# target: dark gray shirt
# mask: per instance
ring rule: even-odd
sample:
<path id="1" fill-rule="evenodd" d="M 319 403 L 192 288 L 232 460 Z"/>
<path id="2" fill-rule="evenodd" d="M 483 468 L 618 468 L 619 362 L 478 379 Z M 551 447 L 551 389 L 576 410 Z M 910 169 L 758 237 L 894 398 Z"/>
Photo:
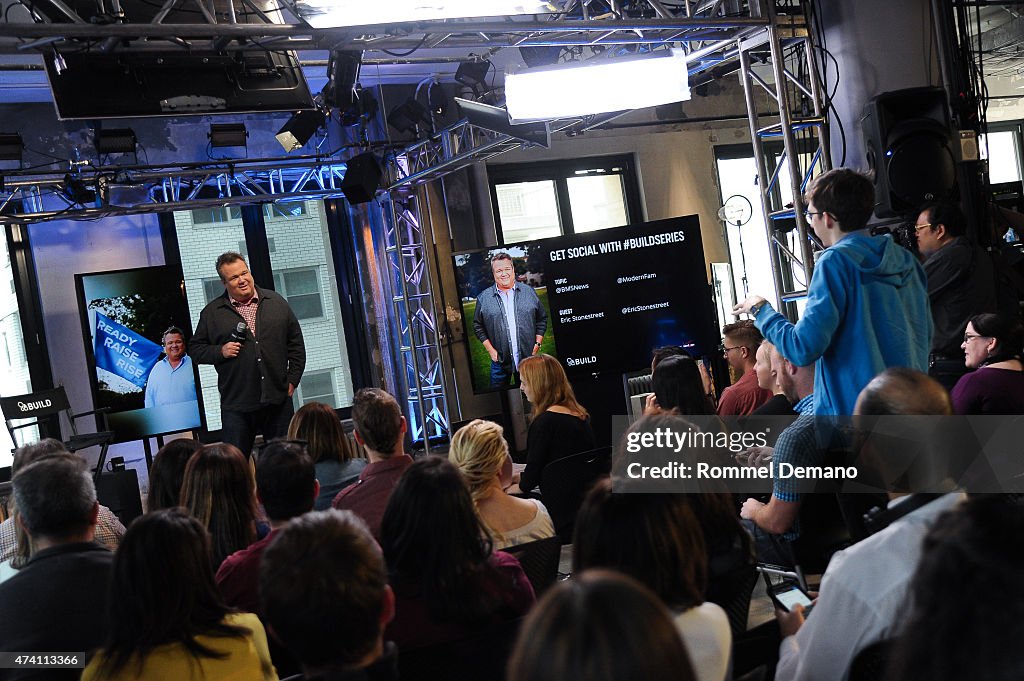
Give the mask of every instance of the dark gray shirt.
<path id="1" fill-rule="evenodd" d="M 479 294 L 473 323 L 475 334 L 481 343 L 488 339 L 497 351 L 499 363 L 511 365 L 513 355 L 505 309 L 496 285 L 492 285 Z M 536 293 L 532 287 L 517 282 L 514 287 L 514 301 L 516 332 L 519 359 L 531 357 L 537 336 L 543 336 L 547 327 L 547 314 Z"/>
<path id="2" fill-rule="evenodd" d="M 997 311 L 993 268 L 991 258 L 981 247 L 972 244 L 962 237 L 958 237 L 930 255 L 923 265 L 927 276 L 928 295 L 933 319 L 934 331 L 931 351 L 937 355 L 949 357 L 963 357 L 960 347 L 969 317 L 980 313 Z"/>

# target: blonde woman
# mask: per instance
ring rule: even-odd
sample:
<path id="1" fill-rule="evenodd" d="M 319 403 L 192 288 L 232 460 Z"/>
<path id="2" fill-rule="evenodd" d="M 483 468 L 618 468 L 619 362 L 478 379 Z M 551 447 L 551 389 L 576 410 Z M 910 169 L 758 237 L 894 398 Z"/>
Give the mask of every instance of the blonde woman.
<path id="1" fill-rule="evenodd" d="M 523 499 L 511 496 L 504 491 L 512 482 L 511 462 L 501 426 L 493 422 L 477 419 L 464 426 L 453 437 L 448 458 L 460 471 L 468 484 L 477 514 L 491 535 L 495 551 L 553 536 L 554 530 L 552 521 L 544 505 L 536 499 Z"/>
<path id="2" fill-rule="evenodd" d="M 529 492 L 539 485 L 543 469 L 551 461 L 596 448 L 595 437 L 590 424 L 588 412 L 577 401 L 572 388 L 560 363 L 555 357 L 545 354 L 538 354 L 522 360 L 519 365 L 521 391 L 533 406 L 533 416 L 529 427 L 527 445 L 527 464 L 518 481 L 519 491 Z"/>

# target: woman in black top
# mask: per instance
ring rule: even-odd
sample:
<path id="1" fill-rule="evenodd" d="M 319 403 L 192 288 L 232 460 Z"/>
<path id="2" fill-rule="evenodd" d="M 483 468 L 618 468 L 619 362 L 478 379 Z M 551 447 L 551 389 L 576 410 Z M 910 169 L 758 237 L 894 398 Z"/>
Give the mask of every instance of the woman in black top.
<path id="1" fill-rule="evenodd" d="M 538 486 L 544 467 L 551 461 L 596 448 L 595 439 L 589 420 L 588 412 L 577 401 L 572 388 L 561 365 L 556 358 L 545 354 L 538 354 L 520 361 L 519 368 L 522 392 L 533 406 L 534 415 L 529 428 L 527 444 L 527 464 L 518 482 L 521 492 L 528 492 Z"/>

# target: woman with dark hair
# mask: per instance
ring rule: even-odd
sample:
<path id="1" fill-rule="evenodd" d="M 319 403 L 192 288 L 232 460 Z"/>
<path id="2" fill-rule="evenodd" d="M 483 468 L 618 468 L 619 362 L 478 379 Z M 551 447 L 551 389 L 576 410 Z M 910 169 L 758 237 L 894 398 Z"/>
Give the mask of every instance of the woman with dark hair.
<path id="1" fill-rule="evenodd" d="M 491 543 L 475 511 L 469 491 L 459 471 L 444 458 L 429 455 L 410 465 L 393 490 L 382 520 L 380 540 L 396 600 L 396 615 L 385 631 L 385 640 L 395 641 L 400 650 L 463 638 L 489 625 L 517 618 L 525 614 L 535 600 L 533 589 L 516 559 L 501 551 L 493 552 Z"/>
<path id="2" fill-rule="evenodd" d="M 211 571 L 209 537 L 200 522 L 180 509 L 164 509 L 138 518 L 129 528 L 114 559 L 109 605 L 110 631 L 106 645 L 91 661 L 82 675 L 83 681 L 116 681 L 138 679 L 149 681 L 178 681 L 183 678 L 210 681 L 245 679 L 270 681 L 279 678 L 270 661 L 265 630 L 255 614 L 232 613 L 220 600 Z"/>
<path id="3" fill-rule="evenodd" d="M 702 531 L 695 516 L 683 495 L 652 493 L 613 493 L 611 480 L 604 480 L 597 483 L 587 496 L 578 514 L 573 542 L 573 572 L 594 568 L 608 568 L 629 575 L 651 590 L 673 614 L 673 618 L 691 659 L 696 677 L 700 681 L 723 681 L 727 674 L 732 638 L 728 617 L 719 605 L 703 601 L 707 582 L 707 555 Z"/>
<path id="4" fill-rule="evenodd" d="M 156 453 L 149 477 L 149 492 L 147 498 L 147 508 L 148 512 L 179 506 L 186 465 L 192 455 L 204 446 L 201 442 L 187 438 L 171 440 Z"/>
<path id="5" fill-rule="evenodd" d="M 689 357 L 678 355 L 665 358 L 659 362 L 654 370 L 652 378 L 655 400 L 654 405 L 658 410 L 677 414 L 698 416 L 715 415 L 715 408 L 705 391 L 697 361 Z"/>
<path id="6" fill-rule="evenodd" d="M 186 466 L 181 494 L 181 504 L 200 521 L 210 534 L 212 567 L 215 571 L 227 556 L 250 545 L 258 538 L 256 524 L 257 507 L 253 469 L 244 455 L 233 445 L 223 443 L 203 447 L 192 456 Z"/>
<path id="7" fill-rule="evenodd" d="M 993 415 L 1009 415 L 1024 414 L 1024 365 L 1021 358 L 1024 341 L 1024 331 L 1019 320 L 1000 314 L 986 313 L 973 316 L 968 323 L 961 348 L 965 351 L 965 365 L 974 371 L 961 377 L 951 392 L 954 413 L 968 415 L 988 414 Z"/>
<path id="8" fill-rule="evenodd" d="M 358 455 L 354 446 L 345 433 L 340 420 L 334 410 L 329 405 L 318 402 L 311 402 L 302 406 L 293 416 L 289 425 L 287 437 L 307 442 L 307 450 L 314 462 L 317 480 L 320 484 L 320 492 L 314 504 L 315 510 L 325 510 L 331 507 L 332 500 L 343 489 L 354 483 L 368 463 L 367 459 Z"/>
<path id="9" fill-rule="evenodd" d="M 539 485 L 543 469 L 552 461 L 596 448 L 596 442 L 587 411 L 576 399 L 573 389 L 559 361 L 552 356 L 541 353 L 522 360 L 519 365 L 521 389 L 525 397 L 534 407 L 527 438 L 527 465 L 518 478 L 513 478 L 520 492 L 529 492 Z"/>
<path id="10" fill-rule="evenodd" d="M 665 608 L 649 590 L 629 577 L 604 570 L 596 570 L 583 573 L 550 589 L 524 623 L 511 657 L 507 677 L 509 681 L 693 681 L 698 678 L 694 673 L 686 651 Z"/>
<path id="11" fill-rule="evenodd" d="M 1018 681 L 1024 678 L 1024 658 L 1019 649 L 1021 624 L 1024 619 L 1024 581 L 1021 577 L 1021 566 L 1024 562 L 1024 507 L 1019 500 L 1010 502 L 1000 496 L 973 499 L 939 517 L 924 540 L 922 553 L 910 587 L 908 619 L 894 645 L 888 680 L 927 679 L 931 681 L 959 681 L 963 679 L 983 679 L 987 681 Z"/>

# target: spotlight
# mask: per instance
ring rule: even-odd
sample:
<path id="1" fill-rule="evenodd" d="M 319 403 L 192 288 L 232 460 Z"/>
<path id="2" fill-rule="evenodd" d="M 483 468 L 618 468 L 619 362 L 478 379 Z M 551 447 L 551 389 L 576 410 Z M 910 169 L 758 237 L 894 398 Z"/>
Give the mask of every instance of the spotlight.
<path id="1" fill-rule="evenodd" d="M 456 81 L 471 88 L 476 96 L 479 96 L 482 92 L 486 90 L 486 77 L 492 65 L 487 59 L 482 61 L 477 61 L 463 62 L 458 68 L 455 75 Z"/>
<path id="2" fill-rule="evenodd" d="M 342 125 L 348 126 L 355 125 L 362 120 L 368 121 L 374 119 L 379 109 L 379 105 L 370 88 L 359 88 L 354 91 L 354 101 L 352 105 L 341 111 L 340 117 Z"/>
<path id="3" fill-rule="evenodd" d="M 414 131 L 417 125 L 421 123 L 429 127 L 432 122 L 428 110 L 413 98 L 409 98 L 390 112 L 387 117 L 387 123 L 400 132 L 409 132 Z"/>
<path id="4" fill-rule="evenodd" d="M 332 107 L 344 110 L 352 106 L 355 102 L 355 93 L 354 89 L 358 81 L 362 55 L 362 51 L 331 51 L 327 69 L 328 82 L 324 89 L 324 102 Z"/>
<path id="5" fill-rule="evenodd" d="M 122 153 L 134 153 L 138 144 L 136 135 L 132 129 L 109 129 L 107 130 L 97 130 L 95 136 L 95 146 L 97 153 L 101 154 Z"/>
<path id="6" fill-rule="evenodd" d="M 529 68 L 551 65 L 558 63 L 562 48 L 562 46 L 525 46 L 519 48 L 520 55 Z"/>
<path id="7" fill-rule="evenodd" d="M 23 154 L 24 144 L 21 135 L 16 133 L 8 133 L 6 134 L 0 134 L 0 161 L 16 161 L 21 162 Z"/>
<path id="8" fill-rule="evenodd" d="M 348 160 L 346 164 L 346 172 L 342 180 L 340 187 L 349 203 L 354 205 L 371 201 L 374 197 L 382 175 L 382 170 L 375 156 L 370 152 L 365 152 Z"/>
<path id="9" fill-rule="evenodd" d="M 74 204 L 84 206 L 96 203 L 97 195 L 95 189 L 90 187 L 82 180 L 78 177 L 68 173 L 64 177 L 64 183 L 62 188 L 62 193 L 68 200 Z"/>
<path id="10" fill-rule="evenodd" d="M 482 103 L 455 97 L 455 102 L 459 109 L 461 114 L 472 125 L 510 136 L 524 142 L 529 146 L 540 146 L 546 148 L 550 148 L 550 125 L 546 122 L 535 122 L 520 124 L 514 124 L 510 123 L 507 110 Z"/>
<path id="11" fill-rule="evenodd" d="M 242 147 L 247 146 L 247 141 L 248 133 L 244 124 L 239 123 L 235 124 L 211 124 L 209 135 L 210 144 L 212 148 L 233 147 Z"/>
<path id="12" fill-rule="evenodd" d="M 435 115 L 442 116 L 447 112 L 448 106 L 448 98 L 442 85 L 438 82 L 434 82 L 429 85 L 427 92 L 427 98 L 430 109 Z"/>
<path id="13" fill-rule="evenodd" d="M 294 151 L 304 146 L 315 133 L 324 123 L 326 119 L 324 113 L 317 109 L 296 111 L 275 136 L 286 152 Z"/>

